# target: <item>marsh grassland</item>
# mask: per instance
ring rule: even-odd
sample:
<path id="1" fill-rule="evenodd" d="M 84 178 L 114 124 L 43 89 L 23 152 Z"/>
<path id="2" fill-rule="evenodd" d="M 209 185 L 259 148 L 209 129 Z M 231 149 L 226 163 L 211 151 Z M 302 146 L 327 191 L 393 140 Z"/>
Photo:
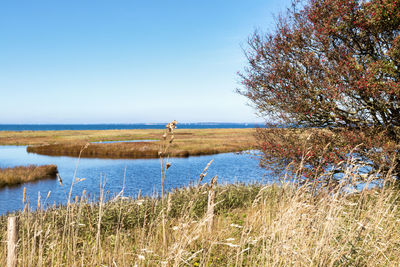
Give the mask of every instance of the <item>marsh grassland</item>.
<path id="1" fill-rule="evenodd" d="M 24 183 L 36 181 L 41 179 L 56 178 L 58 170 L 56 165 L 44 165 L 40 166 L 32 165 L 27 166 L 19 166 L 11 168 L 0 168 L 0 188 L 6 186 L 13 186 Z"/>
<path id="2" fill-rule="evenodd" d="M 159 158 L 158 152 L 160 145 L 160 138 L 165 130 L 113 130 L 91 131 L 35 131 L 13 132 L 0 132 L 0 145 L 28 145 L 28 152 L 57 156 L 78 156 L 83 146 L 88 142 L 111 141 L 138 140 L 155 140 L 155 142 L 151 142 L 93 143 L 81 153 L 81 157 L 114 158 Z M 184 157 L 196 155 L 205 155 L 228 152 L 235 152 L 252 149 L 255 147 L 254 129 L 177 129 L 175 133 L 175 139 L 169 149 L 169 155 L 176 157 Z"/>
<path id="3" fill-rule="evenodd" d="M 207 212 L 209 189 L 208 185 L 181 188 L 165 194 L 164 205 L 161 197 L 131 198 L 120 197 L 108 202 L 92 203 L 84 195 L 75 199 L 67 206 L 50 208 L 46 210 L 39 209 L 33 212 L 27 210 L 17 214 L 20 221 L 18 253 L 18 266 L 229 266 L 398 266 L 400 262 L 400 231 L 398 223 L 400 217 L 399 190 L 388 186 L 378 190 L 366 190 L 352 194 L 346 194 L 323 191 L 312 193 L 307 185 L 298 187 L 292 184 L 274 185 L 253 184 L 248 186 L 237 184 L 216 187 L 214 191 L 216 195 L 213 215 Z M 0 238 L 5 241 L 6 227 L 6 216 L 0 216 Z M 0 242 L 0 265 L 5 266 L 6 242 Z M 163 241 L 162 215 L 165 211 L 166 242 Z M 207 227 L 211 218 L 213 222 L 211 230 Z"/>

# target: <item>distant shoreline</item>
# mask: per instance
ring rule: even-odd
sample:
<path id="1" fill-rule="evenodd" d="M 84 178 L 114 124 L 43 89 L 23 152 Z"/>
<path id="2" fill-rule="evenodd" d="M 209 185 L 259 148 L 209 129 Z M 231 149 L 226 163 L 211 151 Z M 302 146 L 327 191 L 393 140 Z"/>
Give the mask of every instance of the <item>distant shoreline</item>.
<path id="1" fill-rule="evenodd" d="M 119 130 L 142 129 L 164 129 L 167 123 L 138 123 L 126 124 L 120 123 L 122 124 L 0 124 L 0 131 L 51 131 L 74 130 Z M 226 122 L 228 123 L 208 122 L 203 122 L 199 123 L 179 123 L 178 127 L 181 129 L 211 129 L 248 128 L 263 127 L 264 123 L 260 122 L 240 123 L 234 123 Z"/>

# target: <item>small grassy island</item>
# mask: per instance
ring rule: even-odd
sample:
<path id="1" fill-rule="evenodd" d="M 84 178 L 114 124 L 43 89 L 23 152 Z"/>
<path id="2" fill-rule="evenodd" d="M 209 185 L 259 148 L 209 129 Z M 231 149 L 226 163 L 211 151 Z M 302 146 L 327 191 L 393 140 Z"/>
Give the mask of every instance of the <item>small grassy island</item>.
<path id="1" fill-rule="evenodd" d="M 36 181 L 42 179 L 52 178 L 56 178 L 58 170 L 56 165 L 44 165 L 40 166 L 32 165 L 27 166 L 19 166 L 11 168 L 0 168 L 0 187 L 17 185 L 23 183 Z"/>

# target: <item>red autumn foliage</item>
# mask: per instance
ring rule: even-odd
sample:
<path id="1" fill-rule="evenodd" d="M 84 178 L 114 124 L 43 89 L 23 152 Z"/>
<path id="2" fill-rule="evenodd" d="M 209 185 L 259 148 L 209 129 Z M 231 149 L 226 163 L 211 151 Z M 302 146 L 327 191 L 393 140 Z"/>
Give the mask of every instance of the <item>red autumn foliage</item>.
<path id="1" fill-rule="evenodd" d="M 400 140 L 400 0 L 309 0 L 304 3 L 296 4 L 283 16 L 278 19 L 275 31 L 270 33 L 255 32 L 249 39 L 246 54 L 249 63 L 240 75 L 243 87 L 239 92 L 248 97 L 261 115 L 278 124 L 305 129 L 316 128 L 308 138 L 299 138 L 299 129 L 286 129 L 284 134 L 279 129 L 269 130 L 259 130 L 257 135 L 260 147 L 264 154 L 263 164 L 275 167 L 283 167 L 290 163 L 294 166 L 304 165 L 309 170 L 321 172 L 347 160 L 352 149 L 357 148 L 353 152 L 374 169 L 387 170 L 397 162 L 398 145 Z"/>

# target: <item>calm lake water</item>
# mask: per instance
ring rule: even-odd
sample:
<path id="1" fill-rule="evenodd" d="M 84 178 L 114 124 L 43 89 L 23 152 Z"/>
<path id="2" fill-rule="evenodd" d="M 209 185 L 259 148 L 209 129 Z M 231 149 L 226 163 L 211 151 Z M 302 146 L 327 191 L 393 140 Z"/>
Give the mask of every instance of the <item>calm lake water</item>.
<path id="1" fill-rule="evenodd" d="M 32 164 L 57 164 L 65 189 L 54 179 L 44 180 L 33 183 L 29 183 L 14 187 L 7 187 L 0 190 L 0 214 L 22 209 L 23 189 L 27 187 L 27 199 L 32 207 L 36 207 L 38 192 L 40 192 L 43 206 L 66 203 L 69 189 L 76 169 L 76 178 L 85 178 L 85 180 L 74 184 L 72 196 L 81 195 L 83 190 L 87 191 L 93 199 L 100 195 L 100 181 L 105 179 L 105 189 L 110 197 L 117 195 L 122 189 L 125 172 L 125 196 L 136 196 L 140 188 L 143 195 L 150 195 L 159 191 L 161 187 L 160 176 L 160 159 L 135 159 L 131 160 L 99 159 L 80 159 L 78 168 L 76 168 L 79 159 L 71 157 L 53 157 L 27 153 L 25 146 L 0 146 L 0 168 Z M 200 174 L 210 160 L 214 159 L 204 180 L 207 183 L 214 175 L 218 175 L 218 183 L 251 182 L 260 182 L 266 172 L 258 166 L 258 160 L 250 154 L 225 153 L 214 155 L 184 158 L 172 158 L 168 161 L 173 164 L 168 170 L 165 185 L 166 189 L 185 186 L 196 182 Z M 274 176 L 266 174 L 265 180 L 271 182 L 275 180 Z M 50 197 L 45 199 L 50 190 Z"/>

